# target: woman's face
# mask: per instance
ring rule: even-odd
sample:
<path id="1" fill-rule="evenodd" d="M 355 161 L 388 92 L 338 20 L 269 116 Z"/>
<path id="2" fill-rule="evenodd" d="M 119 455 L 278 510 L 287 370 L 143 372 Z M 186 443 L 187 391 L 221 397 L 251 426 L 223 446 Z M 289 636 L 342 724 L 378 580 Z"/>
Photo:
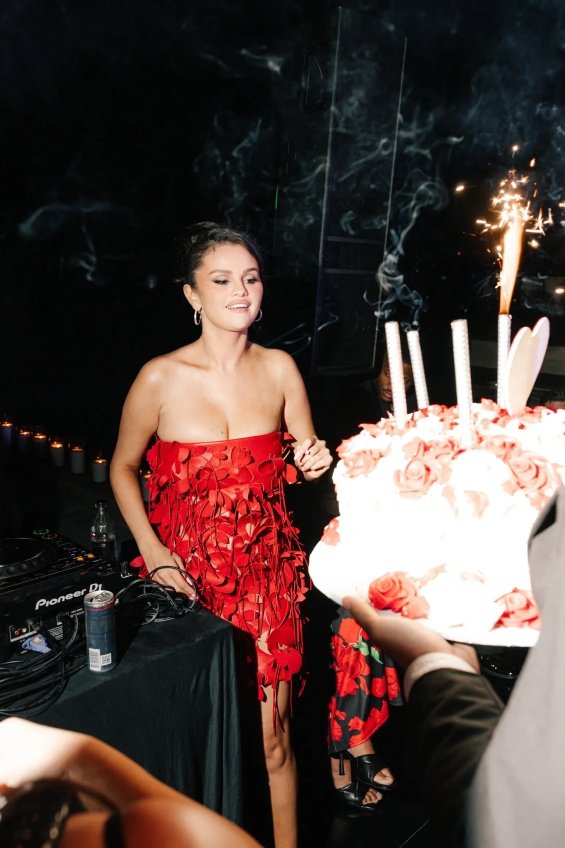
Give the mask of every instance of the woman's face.
<path id="1" fill-rule="evenodd" d="M 242 245 L 227 243 L 216 246 L 204 255 L 202 262 L 195 273 L 196 287 L 185 285 L 183 291 L 194 310 L 202 309 L 203 320 L 224 328 L 236 330 L 245 330 L 255 321 L 260 309 L 263 291 L 263 286 L 257 261 L 253 255 Z"/>

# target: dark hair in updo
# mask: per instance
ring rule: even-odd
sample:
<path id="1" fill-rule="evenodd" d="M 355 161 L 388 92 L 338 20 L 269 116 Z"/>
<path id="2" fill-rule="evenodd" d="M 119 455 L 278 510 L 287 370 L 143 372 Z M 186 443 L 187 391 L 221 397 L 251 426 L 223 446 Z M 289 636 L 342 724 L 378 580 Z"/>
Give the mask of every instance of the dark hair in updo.
<path id="1" fill-rule="evenodd" d="M 201 265 L 205 255 L 216 247 L 223 244 L 233 244 L 242 246 L 256 259 L 261 275 L 262 273 L 262 256 L 260 247 L 250 234 L 226 227 L 214 222 L 205 221 L 189 226 L 179 239 L 177 253 L 177 273 L 174 281 L 196 288 L 195 272 Z"/>

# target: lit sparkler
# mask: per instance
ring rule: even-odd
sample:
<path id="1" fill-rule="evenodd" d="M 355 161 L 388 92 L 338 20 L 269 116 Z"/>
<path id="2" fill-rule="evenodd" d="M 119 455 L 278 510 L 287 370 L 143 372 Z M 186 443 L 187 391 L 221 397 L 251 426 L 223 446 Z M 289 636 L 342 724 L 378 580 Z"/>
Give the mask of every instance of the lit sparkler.
<path id="1" fill-rule="evenodd" d="M 520 176 L 512 170 L 506 179 L 500 181 L 499 190 L 492 200 L 492 207 L 498 214 L 493 222 L 485 218 L 477 219 L 476 223 L 482 227 L 482 232 L 503 232 L 502 243 L 497 245 L 498 258 L 501 262 L 501 269 L 498 286 L 500 290 L 500 314 L 508 314 L 518 271 L 524 235 L 535 236 L 544 236 L 548 226 L 553 225 L 553 216 L 551 208 L 546 214 L 540 209 L 535 212 L 532 209 L 532 201 L 537 195 L 537 188 L 528 175 Z M 532 237 L 528 243 L 533 248 L 539 247 L 539 240 Z M 535 159 L 531 159 L 529 164 L 532 169 L 535 165 Z M 513 150 L 519 149 L 515 144 Z"/>
<path id="2" fill-rule="evenodd" d="M 495 221 L 491 222 L 486 219 L 478 219 L 477 223 L 483 227 L 483 232 L 492 231 L 502 231 L 501 244 L 497 245 L 497 252 L 501 267 L 498 285 L 500 292 L 498 324 L 497 399 L 499 405 L 506 406 L 507 399 L 503 396 L 503 376 L 510 347 L 511 327 L 510 307 L 518 272 L 523 243 L 525 235 L 530 235 L 529 245 L 534 248 L 539 247 L 539 242 L 534 236 L 543 236 L 547 227 L 553 223 L 551 209 L 545 217 L 541 209 L 535 213 L 532 209 L 532 201 L 537 195 L 537 189 L 528 175 L 520 176 L 512 170 L 506 179 L 501 181 L 498 192 L 492 200 L 492 206 L 497 214 Z M 529 165 L 533 168 L 536 160 L 531 158 Z M 512 149 L 515 153 L 519 147 L 515 145 Z"/>

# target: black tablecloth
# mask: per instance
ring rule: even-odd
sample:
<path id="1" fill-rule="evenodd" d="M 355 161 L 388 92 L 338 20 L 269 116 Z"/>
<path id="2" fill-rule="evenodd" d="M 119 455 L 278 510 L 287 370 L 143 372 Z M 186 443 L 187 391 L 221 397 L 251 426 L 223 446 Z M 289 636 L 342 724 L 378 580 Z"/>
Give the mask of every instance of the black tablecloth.
<path id="1" fill-rule="evenodd" d="M 72 677 L 59 701 L 36 719 L 42 724 L 84 732 L 99 738 L 126 754 L 164 782 L 238 823 L 242 817 L 241 742 L 234 639 L 231 626 L 201 609 L 174 621 L 150 624 L 140 629 L 126 649 L 116 669 L 99 675 L 84 669 Z"/>

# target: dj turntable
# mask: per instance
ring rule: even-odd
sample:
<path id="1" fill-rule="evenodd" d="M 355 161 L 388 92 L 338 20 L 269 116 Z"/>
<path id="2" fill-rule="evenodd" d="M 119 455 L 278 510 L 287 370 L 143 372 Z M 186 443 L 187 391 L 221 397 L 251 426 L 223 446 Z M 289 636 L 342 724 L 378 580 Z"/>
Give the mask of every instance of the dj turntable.
<path id="1" fill-rule="evenodd" d="M 84 595 L 91 591 L 106 589 L 116 593 L 131 579 L 128 568 L 123 572 L 119 565 L 100 558 L 77 543 L 49 530 L 37 530 L 29 537 L 0 539 L 0 646 L 4 652 L 40 630 L 57 639 L 62 639 L 65 622 L 78 615 L 82 617 Z"/>

